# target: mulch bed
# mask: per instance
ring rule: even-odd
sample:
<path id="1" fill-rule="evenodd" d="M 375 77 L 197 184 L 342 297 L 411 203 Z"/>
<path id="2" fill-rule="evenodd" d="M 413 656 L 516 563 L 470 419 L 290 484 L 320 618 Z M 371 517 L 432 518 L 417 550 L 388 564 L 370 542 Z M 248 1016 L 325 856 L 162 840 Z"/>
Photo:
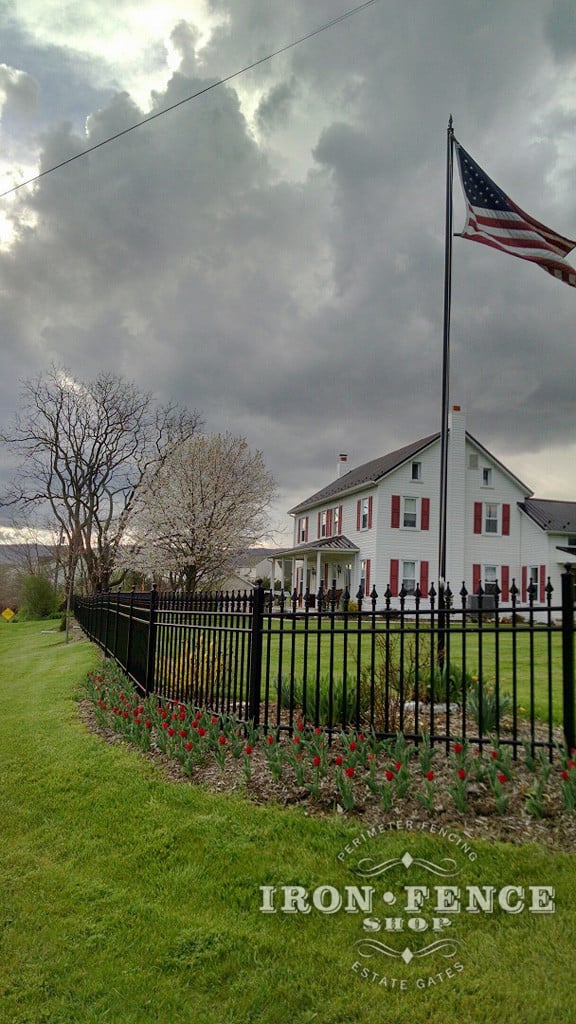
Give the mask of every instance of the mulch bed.
<path id="1" fill-rule="evenodd" d="M 284 807 L 301 806 L 307 815 L 325 816 L 342 814 L 363 828 L 386 822 L 428 821 L 458 830 L 470 839 L 507 842 L 513 844 L 537 843 L 557 851 L 576 852 L 576 814 L 565 811 L 560 790 L 559 771 L 556 766 L 546 788 L 542 818 L 528 816 L 525 808 L 526 796 L 534 786 L 535 777 L 521 761 L 514 767 L 510 788 L 510 799 L 505 814 L 498 813 L 488 785 L 474 781 L 468 788 L 468 809 L 464 814 L 457 810 L 448 789 L 454 779 L 454 771 L 443 751 L 439 750 L 433 762 L 434 780 L 434 811 L 426 810 L 415 794 L 423 785 L 418 763 L 411 765 L 414 779 L 407 794 L 385 812 L 377 798 L 371 794 L 361 777 L 362 769 L 354 780 L 355 807 L 346 811 L 339 805 L 332 772 L 320 782 L 318 795 L 313 797 L 306 788 L 298 786 L 291 770 L 287 765 L 279 782 L 272 777 L 264 752 L 256 745 L 251 756 L 251 778 L 245 779 L 243 760 L 228 756 L 223 771 L 212 757 L 195 767 L 191 775 L 185 774 L 178 761 L 169 758 L 152 742 L 151 749 L 139 755 L 158 766 L 165 778 L 176 784 L 202 785 L 215 792 L 231 792 L 241 794 L 256 804 L 273 804 Z M 91 700 L 81 700 L 79 706 L 81 720 L 107 743 L 133 746 L 114 730 L 101 727 L 96 718 Z M 339 749 L 335 742 L 334 753 Z"/>

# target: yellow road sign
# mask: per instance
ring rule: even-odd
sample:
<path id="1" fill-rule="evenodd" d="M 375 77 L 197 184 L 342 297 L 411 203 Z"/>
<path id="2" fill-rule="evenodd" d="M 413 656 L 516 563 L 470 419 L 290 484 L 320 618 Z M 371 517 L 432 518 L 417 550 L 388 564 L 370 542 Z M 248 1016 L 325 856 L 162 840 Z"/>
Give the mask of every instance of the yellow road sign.
<path id="1" fill-rule="evenodd" d="M 4 619 L 8 622 L 9 621 L 14 617 L 15 613 L 12 609 L 8 608 L 6 608 L 1 614 Z"/>

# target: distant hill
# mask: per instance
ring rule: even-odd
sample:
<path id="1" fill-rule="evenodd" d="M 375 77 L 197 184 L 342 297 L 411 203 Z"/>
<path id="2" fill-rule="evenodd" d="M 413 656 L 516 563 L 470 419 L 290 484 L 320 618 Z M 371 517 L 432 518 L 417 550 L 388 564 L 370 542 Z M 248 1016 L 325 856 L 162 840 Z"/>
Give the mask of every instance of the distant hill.
<path id="1" fill-rule="evenodd" d="M 19 565 L 26 564 L 26 560 L 32 557 L 40 559 L 49 559 L 54 556 L 56 549 L 54 546 L 44 545 L 35 545 L 13 543 L 9 544 L 0 544 L 0 565 Z"/>

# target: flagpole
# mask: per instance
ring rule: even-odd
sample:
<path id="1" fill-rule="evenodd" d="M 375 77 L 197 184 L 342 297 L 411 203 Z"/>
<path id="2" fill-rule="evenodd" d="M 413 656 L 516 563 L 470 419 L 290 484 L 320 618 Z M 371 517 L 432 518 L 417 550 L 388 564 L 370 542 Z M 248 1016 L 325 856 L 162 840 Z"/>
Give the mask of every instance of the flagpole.
<path id="1" fill-rule="evenodd" d="M 452 115 L 450 115 L 447 132 L 446 198 L 444 296 L 442 383 L 441 452 L 439 518 L 439 549 L 438 568 L 439 582 L 442 590 L 446 579 L 447 504 L 448 462 L 448 427 L 450 371 L 450 324 L 451 300 L 453 210 L 452 186 L 453 182 L 453 144 L 454 136 Z"/>

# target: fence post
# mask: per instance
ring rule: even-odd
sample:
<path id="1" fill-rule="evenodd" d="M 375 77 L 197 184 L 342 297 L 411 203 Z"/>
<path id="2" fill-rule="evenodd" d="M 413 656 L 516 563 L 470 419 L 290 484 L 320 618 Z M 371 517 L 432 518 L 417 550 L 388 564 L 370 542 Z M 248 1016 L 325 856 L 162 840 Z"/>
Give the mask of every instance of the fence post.
<path id="1" fill-rule="evenodd" d="M 575 740 L 574 701 L 574 582 L 569 563 L 567 564 L 561 578 L 562 610 L 562 661 L 563 683 L 563 712 L 564 734 L 568 752 L 576 746 Z"/>
<path id="2" fill-rule="evenodd" d="M 130 665 L 132 649 L 133 616 L 135 589 L 135 585 L 133 585 L 130 594 L 127 635 L 126 644 L 126 649 L 124 667 L 127 675 L 130 676 Z"/>
<path id="3" fill-rule="evenodd" d="M 253 592 L 249 682 L 248 699 L 248 716 L 254 725 L 259 725 L 260 717 L 261 686 L 264 606 L 265 602 L 265 592 L 261 580 L 259 579 Z"/>
<path id="4" fill-rule="evenodd" d="M 105 624 L 103 646 L 104 656 L 107 657 L 108 655 L 108 631 L 109 627 L 110 607 L 110 591 L 108 590 L 106 594 Z"/>
<path id="5" fill-rule="evenodd" d="M 158 596 L 157 585 L 154 583 L 150 595 L 149 622 L 145 685 L 146 695 L 148 696 L 153 692 L 155 681 L 155 662 L 156 648 L 157 626 L 157 618 Z"/>

